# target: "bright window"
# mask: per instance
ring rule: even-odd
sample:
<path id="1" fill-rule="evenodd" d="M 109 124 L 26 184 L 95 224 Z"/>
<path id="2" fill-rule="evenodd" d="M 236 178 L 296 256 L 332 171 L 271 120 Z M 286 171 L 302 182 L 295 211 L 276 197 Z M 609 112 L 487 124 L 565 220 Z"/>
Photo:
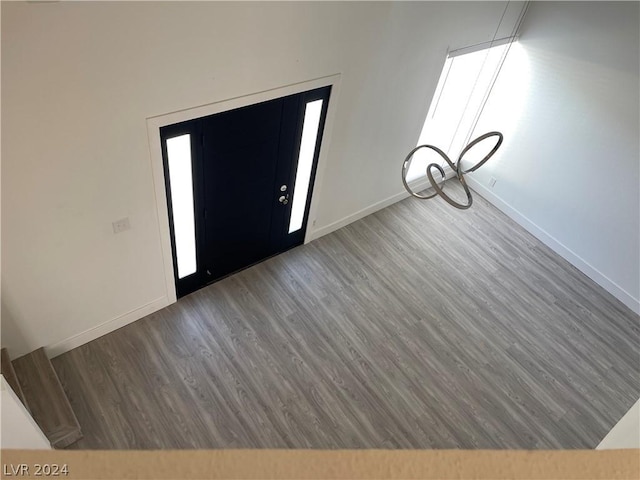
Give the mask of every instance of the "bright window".
<path id="1" fill-rule="evenodd" d="M 417 145 L 430 144 L 443 150 L 454 163 L 457 159 L 459 154 L 472 138 L 473 130 L 483 106 L 496 78 L 511 43 L 507 43 L 464 54 L 449 56 L 445 63 Z M 427 149 L 422 149 L 415 154 L 407 176 L 408 181 L 424 178 L 426 166 L 434 161 L 444 167 L 446 163 Z"/>
<path id="2" fill-rule="evenodd" d="M 180 135 L 166 140 L 172 209 L 178 272 L 178 278 L 181 279 L 196 272 L 196 247 L 194 209 L 192 171 L 191 143 L 190 134 Z"/>
<path id="3" fill-rule="evenodd" d="M 300 229 L 302 226 L 307 198 L 309 189 L 314 156 L 317 140 L 323 100 L 316 100 L 306 104 L 303 125 L 301 144 L 297 165 L 296 177 L 293 191 L 294 193 L 288 234 L 294 232 Z"/>

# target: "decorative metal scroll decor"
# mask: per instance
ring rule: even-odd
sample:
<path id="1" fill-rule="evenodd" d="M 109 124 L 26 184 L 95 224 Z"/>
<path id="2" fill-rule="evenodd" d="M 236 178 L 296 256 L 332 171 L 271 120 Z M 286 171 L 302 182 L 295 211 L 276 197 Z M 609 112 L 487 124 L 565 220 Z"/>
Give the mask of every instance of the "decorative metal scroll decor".
<path id="1" fill-rule="evenodd" d="M 457 162 L 453 163 L 443 151 L 432 145 L 422 145 L 418 146 L 409 152 L 403 163 L 402 170 L 402 179 L 404 187 L 412 196 L 422 200 L 429 199 L 438 195 L 451 205 L 460 209 L 468 209 L 473 204 L 473 198 L 464 178 L 464 174 L 475 171 L 488 161 L 499 148 L 503 141 L 503 135 L 499 132 L 495 131 L 484 134 L 472 141 L 463 149 L 458 158 Z M 456 174 L 458 179 L 465 191 L 467 198 L 467 204 L 462 204 L 455 201 L 444 192 L 444 187 L 445 173 L 442 167 L 436 163 L 430 163 L 426 168 L 426 175 L 435 193 L 425 195 L 421 195 L 413 191 L 409 186 L 406 177 L 411 164 L 413 155 L 422 148 L 431 149 L 440 155 L 447 163 Z M 491 137 L 498 137 L 498 141 L 491 151 L 481 160 L 471 167 L 462 171 L 461 163 L 465 154 L 473 147 L 479 143 Z M 439 184 L 435 182 L 431 169 L 435 169 L 440 173 L 441 177 Z"/>

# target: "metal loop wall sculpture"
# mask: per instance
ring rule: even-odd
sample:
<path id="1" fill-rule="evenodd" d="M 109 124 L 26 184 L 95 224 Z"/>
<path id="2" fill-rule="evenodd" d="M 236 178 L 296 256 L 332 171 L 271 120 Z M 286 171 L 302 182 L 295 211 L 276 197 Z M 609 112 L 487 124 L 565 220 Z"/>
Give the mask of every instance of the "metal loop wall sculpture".
<path id="1" fill-rule="evenodd" d="M 470 142 L 462 151 L 459 156 L 457 162 L 453 163 L 445 153 L 440 149 L 432 145 L 422 145 L 418 146 L 409 152 L 403 163 L 402 170 L 402 179 L 404 187 L 412 196 L 422 200 L 433 198 L 437 195 L 444 199 L 449 204 L 460 209 L 468 209 L 473 204 L 473 198 L 464 178 L 464 174 L 473 172 L 479 168 L 490 159 L 499 148 L 503 141 L 503 135 L 499 132 L 495 131 L 484 134 Z M 413 191 L 409 186 L 406 177 L 412 162 L 413 155 L 419 150 L 424 148 L 432 150 L 440 155 L 454 172 L 466 194 L 467 200 L 466 204 L 459 203 L 454 200 L 444 192 L 445 178 L 445 172 L 439 164 L 435 163 L 430 163 L 426 168 L 426 175 L 433 190 L 433 194 L 421 195 Z M 498 137 L 498 141 L 489 153 L 474 165 L 471 167 L 463 170 L 461 165 L 464 156 L 468 151 L 479 143 L 491 137 Z M 441 177 L 438 182 L 434 179 L 433 170 L 437 170 Z"/>

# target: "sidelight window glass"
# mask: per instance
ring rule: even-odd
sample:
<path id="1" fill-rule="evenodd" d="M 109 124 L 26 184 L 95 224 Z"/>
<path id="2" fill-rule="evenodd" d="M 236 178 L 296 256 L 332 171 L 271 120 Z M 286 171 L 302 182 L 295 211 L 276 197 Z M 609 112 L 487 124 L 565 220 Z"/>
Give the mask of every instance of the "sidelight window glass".
<path id="1" fill-rule="evenodd" d="M 190 134 L 180 135 L 166 140 L 173 221 L 178 274 L 178 278 L 181 279 L 196 272 L 196 246 L 192 170 L 191 140 Z"/>
<path id="2" fill-rule="evenodd" d="M 319 130 L 319 126 L 323 100 L 321 99 L 310 102 L 306 104 L 304 117 L 301 143 L 297 166 L 296 176 L 293 193 L 293 201 L 290 222 L 288 232 L 292 233 L 300 229 L 302 226 L 309 189 L 313 162 Z"/>

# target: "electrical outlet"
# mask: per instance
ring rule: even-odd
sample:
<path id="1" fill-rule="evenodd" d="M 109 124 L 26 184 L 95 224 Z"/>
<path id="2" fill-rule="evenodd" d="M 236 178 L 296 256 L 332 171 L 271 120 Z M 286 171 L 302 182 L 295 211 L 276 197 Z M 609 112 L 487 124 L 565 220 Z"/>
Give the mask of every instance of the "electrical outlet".
<path id="1" fill-rule="evenodd" d="M 495 186 L 496 182 L 497 181 L 495 177 L 491 177 L 489 183 L 489 185 L 492 189 Z"/>
<path id="2" fill-rule="evenodd" d="M 115 234 L 131 229 L 129 218 L 127 217 L 126 217 L 125 218 L 112 222 L 114 235 Z"/>

